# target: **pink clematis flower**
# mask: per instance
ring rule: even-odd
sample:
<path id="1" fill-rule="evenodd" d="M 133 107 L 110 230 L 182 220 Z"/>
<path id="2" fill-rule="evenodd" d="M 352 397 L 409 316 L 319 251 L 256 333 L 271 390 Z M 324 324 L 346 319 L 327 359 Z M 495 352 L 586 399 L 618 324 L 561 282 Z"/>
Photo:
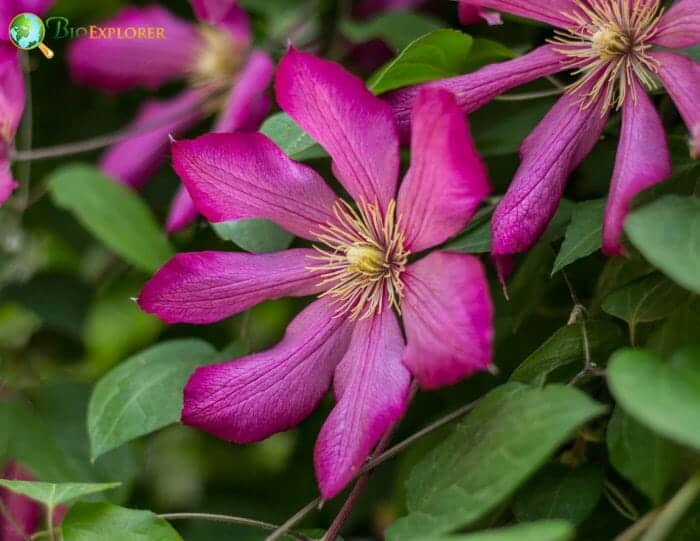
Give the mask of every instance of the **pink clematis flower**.
<path id="1" fill-rule="evenodd" d="M 620 240 L 625 219 L 633 199 L 641 191 L 666 179 L 672 173 L 663 125 L 645 90 L 653 88 L 658 77 L 674 101 L 691 134 L 692 152 L 697 155 L 700 150 L 697 134 L 700 129 L 700 66 L 689 58 L 665 49 L 690 47 L 700 42 L 700 0 L 680 0 L 664 13 L 658 0 L 465 0 L 472 6 L 490 8 L 547 23 L 557 27 L 555 36 L 549 43 L 520 58 L 487 67 L 473 73 L 427 85 L 447 89 L 455 93 L 463 111 L 472 112 L 506 90 L 543 76 L 573 69 L 579 78 L 521 145 L 521 166 L 493 218 L 493 254 L 504 257 L 529 249 L 538 239 L 555 213 L 569 176 L 579 165 L 597 142 L 612 109 L 622 108 L 622 125 L 617 157 L 605 214 L 603 233 L 603 251 L 610 256 L 624 252 Z M 396 92 L 388 97 L 404 132 L 410 122 L 409 110 L 417 88 Z"/>
<path id="2" fill-rule="evenodd" d="M 102 158 L 100 168 L 112 178 L 135 189 L 140 189 L 166 160 L 170 136 L 179 136 L 197 124 L 212 110 L 220 111 L 213 131 L 256 130 L 268 112 L 271 104 L 266 92 L 274 70 L 273 62 L 265 52 L 251 49 L 251 34 L 246 13 L 231 0 L 189 0 L 201 24 L 196 25 L 180 20 L 163 7 L 125 8 L 104 25 L 118 28 L 143 27 L 163 30 L 164 39 L 79 39 L 69 48 L 69 60 L 73 79 L 114 93 L 137 87 L 154 89 L 169 81 L 186 78 L 190 89 L 170 100 L 151 100 L 144 104 L 131 127 L 144 132 L 111 147 Z M 182 186 L 175 197 L 166 225 L 170 233 L 187 226 L 198 214 L 186 190 Z"/>
<path id="3" fill-rule="evenodd" d="M 354 200 L 354 205 L 340 199 L 314 170 L 293 161 L 263 134 L 216 134 L 173 144 L 174 166 L 202 213 L 212 221 L 266 217 L 314 245 L 273 254 L 201 252 L 176 255 L 147 283 L 139 299 L 140 307 L 170 323 L 209 323 L 229 317 L 267 299 L 320 294 L 289 326 L 284 338 L 275 348 L 237 360 L 198 369 L 186 385 L 182 421 L 231 442 L 250 443 L 297 425 L 317 407 L 332 381 L 337 404 L 321 430 L 315 449 L 315 468 L 323 497 L 332 498 L 348 484 L 384 432 L 405 412 L 412 374 L 426 390 L 450 384 L 490 366 L 492 354 L 492 307 L 483 267 L 476 257 L 438 250 L 414 262 L 409 257 L 435 247 L 462 230 L 490 189 L 485 168 L 476 152 L 462 114 L 450 93 L 438 89 L 418 93 L 413 113 L 412 165 L 399 188 L 399 138 L 390 108 L 366 89 L 363 82 L 336 64 L 291 49 L 281 62 L 275 79 L 278 104 L 332 156 L 334 175 Z M 399 325 L 399 314 L 403 320 L 405 340 Z"/>
<path id="4" fill-rule="evenodd" d="M 9 152 L 24 111 L 25 103 L 25 85 L 19 59 L 19 50 L 9 41 L 7 30 L 12 19 L 18 14 L 24 12 L 30 12 L 40 15 L 49 9 L 54 0 L 3 0 L 0 4 L 0 35 L 0 206 L 6 201 L 17 186 L 10 169 Z"/>

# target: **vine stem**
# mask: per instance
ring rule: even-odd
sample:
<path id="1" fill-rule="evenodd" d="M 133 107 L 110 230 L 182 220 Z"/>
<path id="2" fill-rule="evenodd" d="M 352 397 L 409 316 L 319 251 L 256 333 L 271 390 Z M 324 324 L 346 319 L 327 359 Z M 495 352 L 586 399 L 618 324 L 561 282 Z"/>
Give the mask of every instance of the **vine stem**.
<path id="1" fill-rule="evenodd" d="M 566 89 L 557 88 L 547 90 L 509 94 L 505 94 L 495 97 L 493 101 L 511 102 L 524 101 L 537 99 L 560 95 L 564 93 Z"/>
<path id="2" fill-rule="evenodd" d="M 440 418 L 434 422 L 403 440 L 377 456 L 369 460 L 358 473 L 358 477 L 364 475 L 395 456 L 419 440 L 437 430 L 462 417 L 471 411 L 478 404 L 479 400 L 475 400 Z M 318 508 L 322 504 L 322 500 L 319 496 L 308 503 L 278 529 L 265 540 L 268 541 L 276 541 L 314 510 Z"/>
<path id="3" fill-rule="evenodd" d="M 663 508 L 658 514 L 650 527 L 641 539 L 641 541 L 662 541 L 667 538 L 675 526 L 689 508 L 700 495 L 700 470 L 690 478 Z"/>
<path id="4" fill-rule="evenodd" d="M 267 530 L 275 530 L 279 528 L 277 525 L 257 520 L 247 518 L 228 515 L 205 513 L 170 513 L 157 515 L 164 520 L 200 520 L 255 527 Z M 299 541 L 310 541 L 309 537 L 291 532 L 287 532 L 287 535 Z"/>
<path id="5" fill-rule="evenodd" d="M 99 136 L 89 139 L 48 147 L 29 150 L 14 150 L 11 154 L 11 162 L 29 162 L 43 159 L 64 157 L 96 150 L 115 144 L 127 139 L 148 133 L 163 127 L 184 116 L 202 107 L 213 96 L 208 94 L 196 103 L 156 122 L 145 123 L 137 127 L 125 128 L 109 134 Z"/>
<path id="6" fill-rule="evenodd" d="M 628 528 L 616 537 L 614 541 L 635 541 L 649 526 L 653 522 L 661 510 L 657 508 L 652 510 L 645 514 L 642 518 L 635 522 Z"/>

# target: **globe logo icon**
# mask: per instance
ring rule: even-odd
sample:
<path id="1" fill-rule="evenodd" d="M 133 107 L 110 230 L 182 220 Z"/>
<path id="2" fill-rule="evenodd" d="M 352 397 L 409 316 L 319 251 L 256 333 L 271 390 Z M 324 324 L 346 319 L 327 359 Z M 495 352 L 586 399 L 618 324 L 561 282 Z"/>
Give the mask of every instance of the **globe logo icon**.
<path id="1" fill-rule="evenodd" d="M 32 13 L 20 13 L 11 20 L 9 27 L 9 37 L 12 43 L 21 50 L 31 50 L 37 48 L 48 58 L 53 58 L 53 53 L 43 42 L 46 32 L 44 23 L 40 17 Z"/>

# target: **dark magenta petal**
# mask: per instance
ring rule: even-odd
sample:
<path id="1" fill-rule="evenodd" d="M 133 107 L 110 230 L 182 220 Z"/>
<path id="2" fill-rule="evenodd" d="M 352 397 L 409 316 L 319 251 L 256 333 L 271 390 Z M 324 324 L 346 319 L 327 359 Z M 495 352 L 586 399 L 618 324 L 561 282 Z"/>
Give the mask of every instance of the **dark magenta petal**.
<path id="1" fill-rule="evenodd" d="M 170 137 L 179 137 L 199 122 L 205 115 L 203 105 L 205 95 L 199 91 L 189 90 L 173 99 L 163 101 L 151 100 L 145 102 L 134 121 L 129 126 L 129 130 L 144 130 L 142 134 L 126 139 L 110 147 L 101 160 L 100 167 L 102 171 L 119 182 L 138 189 L 144 186 L 167 159 L 169 155 Z"/>
<path id="2" fill-rule="evenodd" d="M 371 94 L 362 80 L 349 73 L 339 65 L 290 48 L 280 63 L 275 82 L 277 99 L 282 109 L 290 115 L 306 132 L 326 149 L 333 160 L 333 170 L 337 178 L 355 200 L 372 203 L 376 198 L 384 210 L 396 193 L 399 168 L 399 148 L 397 132 L 390 108 L 378 98 Z"/>
<path id="3" fill-rule="evenodd" d="M 0 541 L 24 541 L 38 530 L 43 510 L 40 504 L 24 496 L 12 492 L 0 487 L 0 501 L 3 511 L 0 515 Z M 35 480 L 29 472 L 16 462 L 10 462 L 1 473 L 3 479 L 27 481 Z M 8 520 L 5 513 L 10 516 L 12 520 Z"/>
<path id="4" fill-rule="evenodd" d="M 419 92 L 414 106 L 411 149 L 411 165 L 399 191 L 397 210 L 405 235 L 405 248 L 413 252 L 418 252 L 440 244 L 461 231 L 469 221 L 480 203 L 491 192 L 487 172 L 470 135 L 464 115 L 457 105 L 453 95 L 442 89 L 424 89 Z"/>
<path id="5" fill-rule="evenodd" d="M 689 58 L 685 56 L 667 52 L 653 52 L 654 56 L 659 63 L 658 75 L 676 106 L 688 128 L 691 138 L 691 149 L 696 157 L 700 157 L 700 99 L 698 99 L 698 88 L 700 88 L 700 65 Z"/>
<path id="6" fill-rule="evenodd" d="M 331 499 L 341 492 L 358 472 L 373 448 L 382 436 L 403 414 L 406 408 L 411 377 L 402 360 L 405 344 L 394 311 L 386 310 L 382 313 L 357 323 L 347 351 L 336 370 L 334 380 L 334 392 L 337 403 L 324 424 L 317 441 L 314 453 L 315 470 L 323 499 Z"/>
<path id="7" fill-rule="evenodd" d="M 249 443 L 262 440 L 273 434 L 290 429 L 302 421 L 314 410 L 329 387 L 335 368 L 347 349 L 352 329 L 348 322 L 335 316 L 335 310 L 326 299 L 319 299 L 299 314 L 289 326 L 282 341 L 272 349 L 225 363 L 199 368 L 191 377 L 185 388 L 182 421 L 186 424 L 208 432 L 222 439 L 238 443 Z"/>
<path id="8" fill-rule="evenodd" d="M 18 185 L 13 178 L 10 168 L 10 163 L 5 159 L 0 161 L 0 207 L 6 201 L 14 190 Z M 2 146 L 1 142 L 0 146 Z"/>
<path id="9" fill-rule="evenodd" d="M 195 59 L 200 42 L 200 37 L 195 26 L 176 17 L 163 7 L 155 5 L 141 8 L 129 7 L 122 10 L 112 19 L 101 23 L 101 25 L 123 29 L 130 27 L 151 27 L 155 29 L 162 28 L 164 32 L 164 39 L 99 39 L 81 38 L 71 43 L 68 50 L 68 60 L 72 76 L 76 82 L 115 92 L 122 91 L 136 87 L 143 87 L 154 89 L 166 82 L 186 76 L 189 72 Z"/>
<path id="10" fill-rule="evenodd" d="M 460 0 L 458 10 L 459 19 L 461 24 L 466 25 L 476 24 L 482 22 L 486 22 L 491 26 L 499 25 L 503 23 L 499 12 L 484 9 L 470 3 L 469 0 Z"/>
<path id="11" fill-rule="evenodd" d="M 568 18 L 563 14 L 576 12 L 576 0 L 461 0 L 462 4 L 474 7 L 490 8 L 497 11 L 514 15 L 546 23 L 557 27 L 564 28 L 571 27 L 573 23 L 571 19 Z"/>
<path id="12" fill-rule="evenodd" d="M 620 255 L 624 252 L 620 241 L 626 216 L 629 212 L 634 197 L 642 191 L 668 178 L 671 174 L 671 162 L 663 124 L 653 104 L 638 81 L 634 79 L 635 91 L 628 91 L 622 110 L 622 125 L 615 166 L 605 213 L 603 232 L 603 252 L 607 255 Z"/>
<path id="13" fill-rule="evenodd" d="M 199 211 L 211 221 L 216 222 L 250 218 L 267 218 L 296 235 L 313 240 L 322 225 L 334 221 L 333 210 L 336 196 L 321 177 L 313 169 L 293 161 L 269 139 L 262 134 L 252 133 L 207 134 L 194 140 L 185 140 L 172 143 L 173 167 L 185 184 Z"/>
<path id="14" fill-rule="evenodd" d="M 268 111 L 260 109 L 259 104 L 261 98 L 271 83 L 275 67 L 271 58 L 265 53 L 261 51 L 253 51 L 247 63 L 239 75 L 231 91 L 224 110 L 217 120 L 214 130 L 216 132 L 232 132 L 247 128 L 257 130 L 258 126 L 253 125 L 265 117 Z M 269 100 L 264 100 L 263 103 L 269 104 Z"/>
<path id="15" fill-rule="evenodd" d="M 419 89 L 425 87 L 441 88 L 452 92 L 456 97 L 459 107 L 466 113 L 470 113 L 478 109 L 499 95 L 513 88 L 547 75 L 561 71 L 567 59 L 559 53 L 550 45 L 544 45 L 527 54 L 513 60 L 490 65 L 468 74 L 402 89 L 387 94 L 385 98 L 392 107 L 402 139 L 407 141 L 410 134 L 410 126 L 413 103 Z"/>
<path id="16" fill-rule="evenodd" d="M 655 44 L 665 47 L 676 48 L 686 48 L 700 43 L 700 0 L 679 0 L 665 13 L 659 22 L 655 36 L 653 40 Z"/>
<path id="17" fill-rule="evenodd" d="M 18 52 L 14 46 L 4 42 L 0 42 L 0 142 L 9 144 L 12 140 L 21 120 L 25 105 L 25 89 L 24 78 L 20 66 Z"/>
<path id="18" fill-rule="evenodd" d="M 161 268 L 146 284 L 137 301 L 144 311 L 158 316 L 168 323 L 186 323 L 205 324 L 221 320 L 243 311 L 263 301 L 290 296 L 304 296 L 314 294 L 324 290 L 319 285 L 319 277 L 307 269 L 314 262 L 310 258 L 317 252 L 309 249 L 295 249 L 272 254 L 251 254 L 243 252 L 202 252 L 178 254 Z"/>
<path id="19" fill-rule="evenodd" d="M 401 304 L 407 339 L 407 347 L 403 361 L 425 390 L 453 384 L 476 372 L 487 370 L 491 366 L 493 345 L 493 311 L 488 284 L 482 264 L 477 258 L 469 255 L 437 251 L 408 267 L 403 278 L 405 286 L 404 297 Z"/>
<path id="20" fill-rule="evenodd" d="M 196 219 L 199 213 L 184 185 L 180 185 L 171 205 L 166 223 L 166 231 L 170 234 L 177 232 L 186 227 Z"/>
<path id="21" fill-rule="evenodd" d="M 582 108 L 578 95 L 565 94 L 554 106 L 521 146 L 521 164 L 507 192 L 495 211 L 492 221 L 492 253 L 498 256 L 526 251 L 534 245 L 546 228 L 557 209 L 569 176 L 591 150 L 599 138 L 606 123 L 608 115 L 601 112 L 604 102 L 603 98 L 586 108 Z"/>

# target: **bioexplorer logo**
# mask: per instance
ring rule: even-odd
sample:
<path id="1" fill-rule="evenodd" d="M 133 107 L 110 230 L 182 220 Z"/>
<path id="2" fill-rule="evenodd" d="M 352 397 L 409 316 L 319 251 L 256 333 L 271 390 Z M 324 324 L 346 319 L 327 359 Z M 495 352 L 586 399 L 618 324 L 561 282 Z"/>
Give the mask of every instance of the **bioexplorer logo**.
<path id="1" fill-rule="evenodd" d="M 57 40 L 64 39 L 86 38 L 96 40 L 166 40 L 166 32 L 164 27 L 140 26 L 118 26 L 100 25 L 72 26 L 68 18 L 55 16 L 47 18 L 45 22 L 35 14 L 27 12 L 19 14 L 11 20 L 8 31 L 11 42 L 18 48 L 22 50 L 28 50 L 39 49 L 47 59 L 53 58 L 54 54 L 52 50 L 43 43 L 46 37 Z"/>
<path id="2" fill-rule="evenodd" d="M 43 53 L 46 58 L 51 59 L 54 55 L 53 51 L 43 43 L 46 35 L 46 28 L 41 18 L 33 13 L 20 13 L 11 20 L 8 31 L 11 42 L 18 48 L 22 50 L 32 50 L 38 48 Z"/>

